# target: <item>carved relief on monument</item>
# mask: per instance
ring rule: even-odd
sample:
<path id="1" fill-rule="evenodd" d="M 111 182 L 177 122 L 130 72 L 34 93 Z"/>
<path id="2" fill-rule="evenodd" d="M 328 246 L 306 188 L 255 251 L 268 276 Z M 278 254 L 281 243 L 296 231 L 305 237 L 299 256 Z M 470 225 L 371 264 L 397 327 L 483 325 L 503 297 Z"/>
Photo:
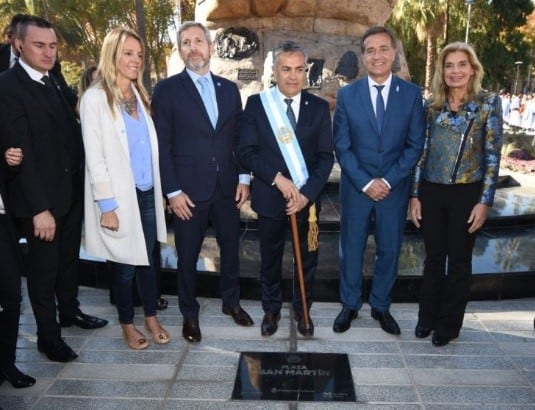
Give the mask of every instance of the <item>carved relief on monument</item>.
<path id="1" fill-rule="evenodd" d="M 217 57 L 238 60 L 251 56 L 258 48 L 258 37 L 254 32 L 244 27 L 230 27 L 230 28 L 218 30 L 214 40 Z"/>

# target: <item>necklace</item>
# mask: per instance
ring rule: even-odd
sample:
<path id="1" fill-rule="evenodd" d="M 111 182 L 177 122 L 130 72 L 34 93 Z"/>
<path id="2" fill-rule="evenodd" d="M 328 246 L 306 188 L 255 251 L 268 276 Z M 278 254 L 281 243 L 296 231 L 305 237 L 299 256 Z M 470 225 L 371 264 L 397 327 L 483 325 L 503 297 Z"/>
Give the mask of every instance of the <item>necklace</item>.
<path id="1" fill-rule="evenodd" d="M 135 95 L 131 95 L 133 96 L 128 99 L 122 99 L 121 102 L 124 110 L 130 115 L 137 109 L 137 100 Z"/>

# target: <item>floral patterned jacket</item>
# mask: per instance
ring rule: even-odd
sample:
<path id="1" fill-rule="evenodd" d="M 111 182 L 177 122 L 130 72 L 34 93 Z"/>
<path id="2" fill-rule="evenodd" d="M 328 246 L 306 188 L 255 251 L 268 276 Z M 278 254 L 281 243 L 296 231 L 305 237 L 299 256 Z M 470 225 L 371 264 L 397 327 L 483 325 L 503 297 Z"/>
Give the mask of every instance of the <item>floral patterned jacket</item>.
<path id="1" fill-rule="evenodd" d="M 475 99 L 464 104 L 461 110 L 452 113 L 447 102 L 440 111 L 428 109 L 427 116 L 427 130 L 424 151 L 414 170 L 411 191 L 411 196 L 418 197 L 420 181 L 425 181 L 442 184 L 459 184 L 483 181 L 479 202 L 487 205 L 492 206 L 499 172 L 499 165 L 503 140 L 503 130 L 501 100 L 498 95 L 482 91 Z"/>

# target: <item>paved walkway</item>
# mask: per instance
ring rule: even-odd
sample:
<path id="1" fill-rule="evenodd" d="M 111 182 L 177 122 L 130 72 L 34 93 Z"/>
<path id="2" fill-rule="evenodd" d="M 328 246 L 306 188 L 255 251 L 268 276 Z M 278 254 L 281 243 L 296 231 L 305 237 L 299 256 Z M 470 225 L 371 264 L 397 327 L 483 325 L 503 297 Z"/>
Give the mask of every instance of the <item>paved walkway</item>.
<path id="1" fill-rule="evenodd" d="M 102 329 L 92 331 L 70 328 L 63 330 L 64 338 L 80 355 L 76 361 L 66 364 L 51 362 L 36 350 L 35 326 L 28 300 L 24 297 L 19 339 L 18 364 L 21 369 L 37 378 L 37 384 L 31 388 L 16 390 L 5 382 L 0 387 L 0 407 L 4 409 L 99 409 L 274 409 L 342 408 L 421 409 L 535 409 L 535 298 L 501 301 L 470 302 L 468 308 L 463 329 L 459 339 L 442 348 L 433 347 L 429 339 L 422 340 L 414 338 L 417 304 L 394 304 L 391 310 L 402 328 L 402 334 L 399 338 L 384 333 L 370 316 L 369 306 L 365 306 L 349 331 L 341 335 L 332 333 L 332 322 L 340 307 L 334 303 L 315 303 L 311 313 L 316 326 L 315 338 L 307 340 L 297 335 L 288 305 L 284 307 L 279 331 L 271 338 L 261 338 L 259 326 L 262 314 L 259 302 L 248 300 L 241 302 L 256 322 L 253 328 L 238 328 L 230 318 L 221 313 L 219 299 L 202 299 L 201 322 L 203 341 L 197 345 L 189 345 L 181 337 L 181 317 L 178 312 L 176 297 L 169 297 L 170 307 L 159 315 L 173 337 L 171 343 L 164 346 L 151 345 L 148 350 L 140 352 L 128 350 L 122 339 L 115 307 L 108 304 L 108 291 L 81 287 L 80 297 L 84 311 L 110 319 L 110 324 Z M 348 353 L 357 399 L 357 404 L 230 401 L 240 351 L 292 351 Z"/>

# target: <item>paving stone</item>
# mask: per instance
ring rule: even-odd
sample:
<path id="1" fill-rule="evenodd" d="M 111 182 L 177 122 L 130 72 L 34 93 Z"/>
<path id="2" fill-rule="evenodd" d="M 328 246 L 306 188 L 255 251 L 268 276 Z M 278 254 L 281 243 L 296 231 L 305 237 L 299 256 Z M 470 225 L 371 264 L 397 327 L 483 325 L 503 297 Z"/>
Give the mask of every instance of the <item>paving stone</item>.
<path id="1" fill-rule="evenodd" d="M 221 299 L 200 298 L 202 343 L 189 344 L 181 336 L 182 319 L 175 296 L 167 296 L 171 307 L 158 314 L 173 338 L 168 345 L 152 345 L 144 351 L 130 350 L 122 339 L 115 306 L 109 305 L 108 290 L 81 288 L 80 297 L 84 312 L 100 315 L 111 322 L 103 329 L 85 330 L 73 327 L 62 330 L 65 341 L 79 353 L 79 359 L 68 363 L 51 362 L 36 349 L 35 323 L 26 295 L 23 300 L 23 312 L 18 341 L 17 364 L 21 370 L 37 378 L 37 384 L 27 389 L 14 389 L 7 383 L 0 384 L 0 406 L 3 410 L 80 409 L 108 410 L 163 409 L 354 409 L 469 409 L 480 410 L 531 409 L 535 400 L 535 333 L 533 329 L 533 310 L 535 298 L 501 301 L 478 301 L 469 303 L 460 337 L 440 349 L 431 344 L 430 339 L 417 339 L 414 335 L 418 306 L 414 303 L 395 303 L 390 310 L 402 328 L 402 335 L 396 337 L 383 332 L 376 321 L 371 318 L 369 305 L 365 304 L 347 332 L 340 334 L 332 332 L 332 324 L 341 307 L 339 303 L 315 303 L 310 312 L 316 326 L 314 338 L 305 338 L 297 334 L 289 303 L 284 303 L 279 331 L 271 337 L 261 337 L 260 324 L 263 313 L 259 300 L 242 300 L 242 305 L 253 317 L 256 323 L 253 327 L 245 328 L 235 325 L 231 318 L 221 314 Z M 288 352 L 292 351 L 348 354 L 358 403 L 251 401 L 230 400 L 240 351 Z M 140 308 L 136 308 L 135 324 L 143 330 L 143 315 Z"/>

